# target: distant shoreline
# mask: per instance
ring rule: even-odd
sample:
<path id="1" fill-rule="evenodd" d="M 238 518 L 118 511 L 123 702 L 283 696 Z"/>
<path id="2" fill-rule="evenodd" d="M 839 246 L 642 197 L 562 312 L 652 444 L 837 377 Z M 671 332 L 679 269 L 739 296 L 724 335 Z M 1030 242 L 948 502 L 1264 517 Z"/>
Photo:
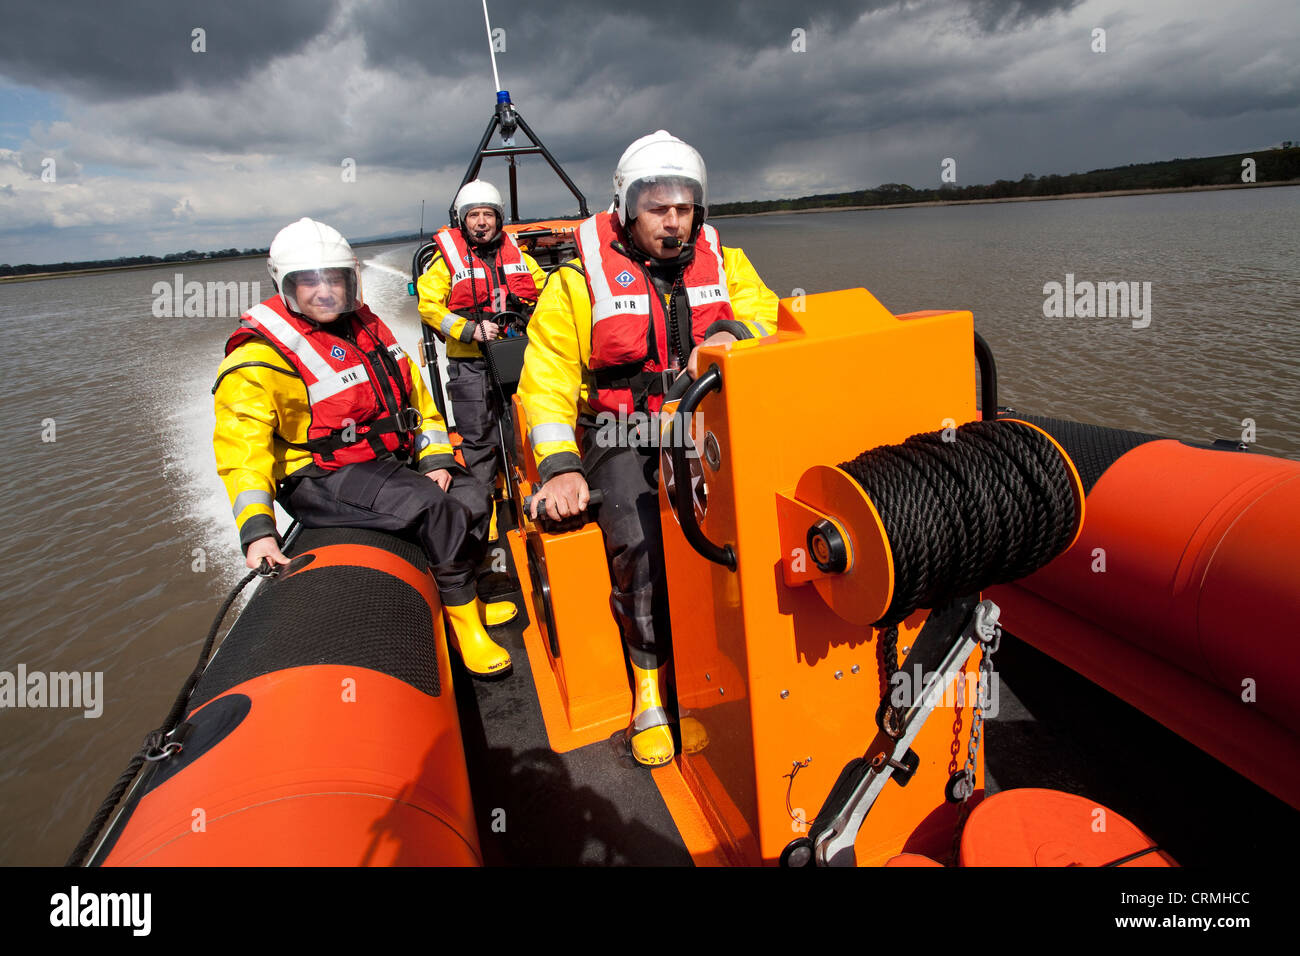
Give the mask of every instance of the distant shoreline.
<path id="1" fill-rule="evenodd" d="M 834 206 L 711 215 L 709 220 L 856 211 L 884 211 L 893 209 L 1089 199 L 1190 192 L 1300 186 L 1300 179 L 1249 183 L 1241 183 L 1069 193 L 1056 195 L 947 200 L 847 206 Z M 96 274 L 189 265 L 207 262 L 226 262 L 265 258 L 265 252 L 254 255 L 229 256 L 217 258 L 181 260 L 169 263 L 145 263 L 5 277 L 0 277 L 0 284 L 72 277 Z M 353 244 L 358 247 L 398 243 L 409 240 L 398 237 Z"/>
<path id="2" fill-rule="evenodd" d="M 1300 185 L 1300 178 L 1281 181 L 1224 184 L 1069 193 L 1056 195 L 925 201 L 920 202 L 841 206 L 835 206 L 712 215 L 708 219 L 736 218 L 855 211 L 882 211 L 891 209 L 1005 203 L 1103 198 L 1170 193 L 1180 193 L 1219 190 L 1293 186 Z"/>
<path id="3" fill-rule="evenodd" d="M 171 262 L 143 263 L 99 267 L 67 271 L 36 273 L 20 276 L 0 277 L 0 284 L 81 276 L 104 273 L 188 266 L 201 263 L 228 262 L 255 259 L 265 260 L 268 254 L 264 252 L 258 254 L 179 260 Z M 351 244 L 355 248 L 405 242 L 407 238 L 398 237 Z M 409 241 L 415 241 L 417 237 L 409 237 Z"/>

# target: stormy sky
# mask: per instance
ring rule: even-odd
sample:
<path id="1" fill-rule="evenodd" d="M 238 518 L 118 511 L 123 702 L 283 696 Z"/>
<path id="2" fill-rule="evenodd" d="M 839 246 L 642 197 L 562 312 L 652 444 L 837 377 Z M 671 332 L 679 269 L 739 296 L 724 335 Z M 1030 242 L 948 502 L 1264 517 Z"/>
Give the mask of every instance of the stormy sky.
<path id="1" fill-rule="evenodd" d="M 794 196 L 897 182 L 936 187 L 943 158 L 955 158 L 959 184 L 1265 148 L 1300 138 L 1300 21 L 1294 0 L 1225 3 L 1196 0 L 993 0 L 888 2 L 659 0 L 626 6 L 588 0 L 490 0 L 493 27 L 506 31 L 498 69 L 522 114 L 599 209 L 609 202 L 612 166 L 631 139 L 663 127 L 698 147 L 708 163 L 710 202 Z M 0 261 L 14 264 L 267 245 L 278 227 L 307 214 L 356 237 L 416 228 L 425 198 L 427 227 L 439 225 L 496 101 L 480 0 L 267 0 L 5 3 L 0 38 Z M 521 160 L 522 215 L 564 214 L 577 208 L 538 157 Z M 504 188 L 504 165 L 494 160 L 486 174 Z M 345 181 L 343 163 L 355 161 L 355 181 Z"/>

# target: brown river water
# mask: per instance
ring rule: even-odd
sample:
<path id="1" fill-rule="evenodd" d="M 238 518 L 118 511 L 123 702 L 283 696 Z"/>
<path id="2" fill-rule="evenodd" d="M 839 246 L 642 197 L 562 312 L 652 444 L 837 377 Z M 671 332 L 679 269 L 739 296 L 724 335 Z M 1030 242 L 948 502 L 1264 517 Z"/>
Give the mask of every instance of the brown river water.
<path id="1" fill-rule="evenodd" d="M 0 708 L 0 864 L 61 864 L 145 733 L 162 719 L 190 668 L 222 598 L 244 571 L 234 526 L 213 464 L 211 384 L 238 307 L 210 317 L 176 315 L 171 288 L 179 271 L 183 283 L 260 283 L 258 299 L 272 292 L 262 260 L 239 260 L 0 285 L 0 318 L 9 344 L 0 358 L 0 432 L 8 441 L 0 461 L 0 671 L 103 673 L 94 709 Z M 718 219 L 724 243 L 744 248 L 770 287 L 782 296 L 863 285 L 894 313 L 943 308 L 969 309 L 998 360 L 1001 402 L 1019 410 L 1196 440 L 1241 437 L 1245 418 L 1254 421 L 1256 453 L 1300 457 L 1300 189 L 1294 187 L 1080 200 Z M 405 286 L 412 244 L 362 247 L 366 300 L 411 349 L 418 336 L 418 315 Z M 1142 295 L 1122 317 L 1045 316 L 1045 284 L 1133 282 Z M 790 370 L 794 388 L 805 371 L 816 382 L 816 370 Z"/>

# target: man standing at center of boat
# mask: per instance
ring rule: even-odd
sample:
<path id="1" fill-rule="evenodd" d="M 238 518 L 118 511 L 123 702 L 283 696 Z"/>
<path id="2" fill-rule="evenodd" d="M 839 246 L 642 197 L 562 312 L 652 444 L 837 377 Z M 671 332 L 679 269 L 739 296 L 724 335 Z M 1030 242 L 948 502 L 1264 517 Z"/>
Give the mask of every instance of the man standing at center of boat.
<path id="1" fill-rule="evenodd" d="M 578 259 L 557 270 L 546 287 L 529 328 L 529 343 L 518 393 L 525 408 L 542 487 L 534 494 L 534 518 L 541 500 L 553 520 L 575 515 L 587 507 L 590 485 L 605 495 L 598 516 L 614 583 L 610 602 L 626 646 L 634 679 L 634 712 L 627 734 L 634 759 L 650 767 L 668 762 L 675 751 L 664 694 L 670 635 L 658 499 L 658 449 L 620 429 L 612 442 L 609 429 L 597 426 L 597 415 L 635 422 L 634 412 L 656 414 L 662 406 L 666 380 L 682 369 L 694 376 L 700 345 L 721 345 L 775 333 L 778 302 L 740 249 L 722 247 L 716 230 L 704 222 L 707 212 L 705 165 L 698 151 L 662 130 L 631 143 L 614 173 L 615 211 L 598 213 L 577 228 Z M 575 426 L 582 426 L 581 451 L 575 437 Z M 683 746 L 692 747 L 683 721 Z"/>
<path id="2" fill-rule="evenodd" d="M 447 388 L 466 466 L 478 481 L 493 489 L 497 472 L 497 421 L 489 398 L 486 362 L 480 346 L 505 333 L 497 318 L 504 311 L 530 315 L 547 278 L 543 269 L 519 247 L 513 236 L 504 231 L 504 210 L 498 190 L 489 183 L 475 179 L 461 187 L 454 201 L 458 226 L 440 229 L 434 238 L 439 248 L 417 285 L 421 318 L 446 342 L 448 361 Z M 488 540 L 497 540 L 496 516 L 494 507 Z"/>
<path id="3" fill-rule="evenodd" d="M 287 511 L 308 528 L 352 527 L 411 534 L 422 544 L 453 628 L 449 637 L 473 676 L 502 677 L 512 668 L 509 653 L 489 638 L 483 624 L 501 624 L 517 612 L 508 601 L 484 607 L 477 597 L 475 576 L 487 529 L 490 492 L 456 463 L 444 424 L 418 371 L 387 327 L 361 300 L 358 263 L 347 241 L 331 227 L 305 217 L 281 230 L 270 245 L 268 266 L 278 294 L 249 309 L 229 338 L 213 391 L 216 423 L 213 441 L 218 473 L 226 487 L 248 566 L 288 564 L 275 525 L 273 503 L 277 496 Z"/>

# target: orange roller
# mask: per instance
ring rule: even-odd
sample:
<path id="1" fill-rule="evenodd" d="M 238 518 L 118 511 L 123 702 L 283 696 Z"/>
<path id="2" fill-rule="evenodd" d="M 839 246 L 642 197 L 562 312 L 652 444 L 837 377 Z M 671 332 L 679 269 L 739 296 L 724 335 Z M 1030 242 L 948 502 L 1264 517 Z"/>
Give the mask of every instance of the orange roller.
<path id="1" fill-rule="evenodd" d="M 959 859 L 960 866 L 1012 866 L 1016 867 L 1097 866 L 1168 867 L 1178 865 L 1145 834 L 1120 814 L 1083 797 L 1054 790 L 1026 788 L 1000 792 L 982 801 L 970 814 L 962 836 Z"/>
<path id="2" fill-rule="evenodd" d="M 910 853 L 904 853 L 893 857 L 883 865 L 887 867 L 937 867 L 942 868 L 943 864 L 929 857 L 920 854 Z"/>

